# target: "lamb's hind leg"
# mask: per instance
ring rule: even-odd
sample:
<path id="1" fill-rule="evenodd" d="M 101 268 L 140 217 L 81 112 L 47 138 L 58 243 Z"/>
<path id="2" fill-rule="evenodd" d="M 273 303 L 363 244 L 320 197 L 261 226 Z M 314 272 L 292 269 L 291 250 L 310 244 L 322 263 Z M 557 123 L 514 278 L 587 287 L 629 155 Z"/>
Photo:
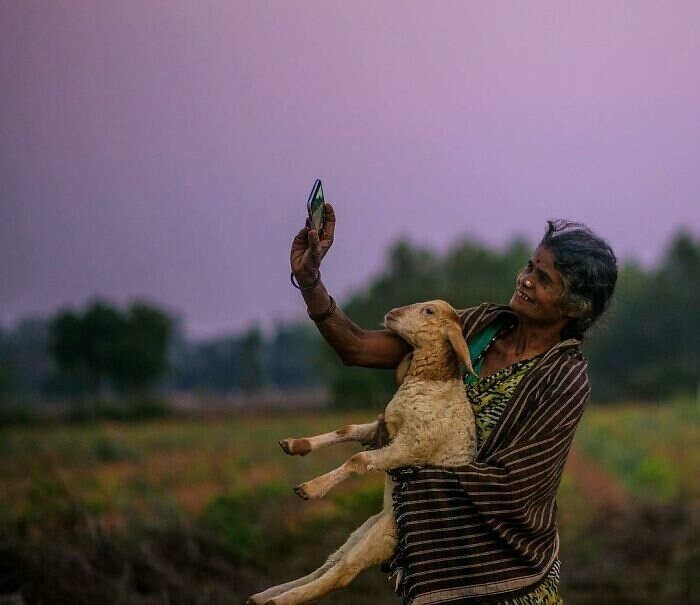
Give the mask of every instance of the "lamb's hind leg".
<path id="1" fill-rule="evenodd" d="M 296 494 L 305 499 L 315 499 L 323 497 L 326 493 L 336 485 L 354 474 L 363 474 L 373 470 L 387 471 L 404 465 L 413 464 L 418 460 L 427 459 L 425 452 L 430 450 L 431 444 L 426 440 L 421 442 L 417 441 L 409 445 L 405 436 L 398 436 L 386 447 L 364 451 L 355 454 L 338 467 L 322 475 L 316 477 L 293 488 Z"/>
<path id="2" fill-rule="evenodd" d="M 341 558 L 331 567 L 316 579 L 278 595 L 269 600 L 266 605 L 297 605 L 311 600 L 320 598 L 333 590 L 346 586 L 362 571 L 385 560 L 391 556 L 397 543 L 396 530 L 393 514 L 389 511 L 382 512 L 379 518 L 352 546 L 342 553 Z"/>
<path id="3" fill-rule="evenodd" d="M 269 588 L 248 598 L 245 605 L 264 605 L 276 596 L 290 590 L 303 585 L 312 581 L 319 577 L 334 565 L 337 561 L 333 559 L 332 554 L 321 567 L 303 577 L 275 586 Z"/>
<path id="4" fill-rule="evenodd" d="M 365 452 L 359 452 L 351 457 L 338 467 L 322 475 L 318 476 L 295 487 L 294 490 L 297 495 L 304 499 L 313 499 L 322 498 L 331 489 L 336 485 L 344 481 L 353 474 L 363 474 L 367 472 L 367 467 L 362 456 Z"/>
<path id="5" fill-rule="evenodd" d="M 352 441 L 358 441 L 364 443 L 372 443 L 379 424 L 378 420 L 371 423 L 348 425 L 327 433 L 305 438 L 288 438 L 279 441 L 279 444 L 286 453 L 292 455 L 305 455 L 319 448 L 343 442 Z"/>
<path id="6" fill-rule="evenodd" d="M 367 532 L 377 523 L 384 513 L 383 512 L 372 516 L 353 532 L 345 543 L 332 554 L 328 558 L 324 564 L 314 571 L 307 575 L 292 581 L 269 588 L 252 596 L 246 601 L 246 605 L 263 605 L 268 602 L 274 597 L 283 593 L 311 582 L 319 578 L 340 561 L 354 545 L 358 543 Z"/>

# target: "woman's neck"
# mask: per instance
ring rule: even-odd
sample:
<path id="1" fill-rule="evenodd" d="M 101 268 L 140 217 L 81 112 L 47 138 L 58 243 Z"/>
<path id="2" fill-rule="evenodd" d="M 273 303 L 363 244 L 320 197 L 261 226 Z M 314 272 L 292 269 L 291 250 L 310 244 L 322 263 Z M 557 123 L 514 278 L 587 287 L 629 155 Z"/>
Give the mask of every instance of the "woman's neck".
<path id="1" fill-rule="evenodd" d="M 561 341 L 560 333 L 566 324 L 566 320 L 561 320 L 554 323 L 544 324 L 530 321 L 527 317 L 518 316 L 518 321 L 513 330 L 510 330 L 503 338 L 503 345 L 512 351 L 515 356 L 532 356 L 548 350 L 557 344 Z"/>

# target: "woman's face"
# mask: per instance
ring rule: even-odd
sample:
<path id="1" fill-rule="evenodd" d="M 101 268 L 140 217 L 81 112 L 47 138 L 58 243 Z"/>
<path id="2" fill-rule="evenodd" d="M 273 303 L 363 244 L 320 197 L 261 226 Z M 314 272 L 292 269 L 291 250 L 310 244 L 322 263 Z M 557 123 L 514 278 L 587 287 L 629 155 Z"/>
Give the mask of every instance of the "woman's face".
<path id="1" fill-rule="evenodd" d="M 516 278 L 516 288 L 508 305 L 517 313 L 534 321 L 545 323 L 552 323 L 558 321 L 568 316 L 564 313 L 560 297 L 564 291 L 564 284 L 560 272 L 554 267 L 554 258 L 552 252 L 546 248 L 541 246 L 536 249 L 524 268 L 519 272 Z"/>

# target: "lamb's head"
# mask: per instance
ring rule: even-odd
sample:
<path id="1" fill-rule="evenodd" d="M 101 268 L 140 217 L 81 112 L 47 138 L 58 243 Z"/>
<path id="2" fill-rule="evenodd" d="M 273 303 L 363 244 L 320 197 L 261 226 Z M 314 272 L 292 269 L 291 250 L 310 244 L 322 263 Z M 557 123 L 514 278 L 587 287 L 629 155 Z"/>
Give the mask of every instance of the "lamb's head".
<path id="1" fill-rule="evenodd" d="M 428 349 L 438 354 L 444 352 L 452 352 L 464 365 L 469 373 L 473 373 L 471 361 L 466 342 L 463 336 L 461 323 L 458 314 L 450 304 L 443 300 L 434 300 L 392 309 L 384 316 L 384 327 L 395 332 L 417 350 Z"/>

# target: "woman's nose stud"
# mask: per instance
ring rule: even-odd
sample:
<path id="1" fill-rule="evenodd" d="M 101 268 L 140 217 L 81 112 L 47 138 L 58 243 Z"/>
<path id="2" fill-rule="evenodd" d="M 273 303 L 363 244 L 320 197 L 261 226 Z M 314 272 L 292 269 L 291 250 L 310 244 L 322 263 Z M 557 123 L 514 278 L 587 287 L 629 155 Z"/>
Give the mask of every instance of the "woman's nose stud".
<path id="1" fill-rule="evenodd" d="M 531 288 L 533 284 L 532 283 L 529 279 L 524 280 L 525 287 Z"/>

